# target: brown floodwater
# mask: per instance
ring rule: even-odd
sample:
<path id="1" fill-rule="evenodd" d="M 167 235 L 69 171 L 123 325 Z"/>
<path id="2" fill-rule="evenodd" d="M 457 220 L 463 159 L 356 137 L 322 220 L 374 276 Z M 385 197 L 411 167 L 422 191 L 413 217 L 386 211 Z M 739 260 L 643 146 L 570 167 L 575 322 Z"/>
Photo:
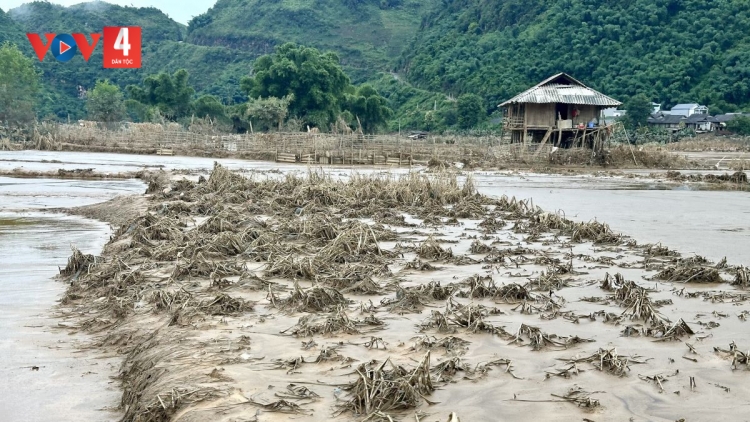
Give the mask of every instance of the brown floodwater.
<path id="1" fill-rule="evenodd" d="M 77 345 L 86 343 L 88 336 L 70 335 L 68 331 L 56 327 L 60 321 L 51 317 L 55 305 L 65 288 L 64 284 L 51 278 L 57 274 L 59 266 L 65 266 L 72 244 L 87 252 L 99 252 L 107 240 L 110 230 L 106 224 L 77 217 L 41 212 L 45 208 L 85 204 L 104 201 L 120 193 L 134 193 L 144 191 L 141 181 L 91 182 L 0 178 L 0 333 L 0 421 L 100 421 L 119 420 L 120 414 L 102 409 L 116 408 L 120 396 L 119 385 L 109 378 L 117 373 L 119 363 L 118 359 L 105 358 L 97 353 L 79 350 Z"/>

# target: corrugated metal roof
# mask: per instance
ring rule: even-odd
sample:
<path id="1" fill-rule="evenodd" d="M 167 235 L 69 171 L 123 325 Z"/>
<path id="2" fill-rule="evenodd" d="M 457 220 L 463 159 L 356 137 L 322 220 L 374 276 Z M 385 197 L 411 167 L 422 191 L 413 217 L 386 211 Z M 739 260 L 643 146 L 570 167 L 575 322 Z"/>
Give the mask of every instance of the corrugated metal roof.
<path id="1" fill-rule="evenodd" d="M 561 73 L 549 78 L 538 85 L 527 90 L 500 105 L 503 106 L 514 103 L 559 103 L 616 107 L 622 104 L 622 103 L 597 91 L 587 87 L 573 78 L 563 73 Z M 553 83 L 561 80 L 568 82 L 567 84 L 557 83 Z"/>
<path id="2" fill-rule="evenodd" d="M 670 110 L 688 110 L 697 107 L 699 107 L 699 104 L 695 103 L 690 103 L 692 104 L 678 104 L 671 108 L 673 109 Z"/>

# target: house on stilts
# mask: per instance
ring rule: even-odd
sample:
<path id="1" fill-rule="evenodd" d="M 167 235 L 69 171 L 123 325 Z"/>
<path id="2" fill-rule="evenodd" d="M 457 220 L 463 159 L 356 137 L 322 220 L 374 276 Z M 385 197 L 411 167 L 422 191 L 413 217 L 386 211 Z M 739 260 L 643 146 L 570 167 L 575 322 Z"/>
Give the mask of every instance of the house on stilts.
<path id="1" fill-rule="evenodd" d="M 499 105 L 504 111 L 504 130 L 511 134 L 511 142 L 528 144 L 533 143 L 550 144 L 560 147 L 586 146 L 597 149 L 612 135 L 612 126 L 599 121 L 603 108 L 619 107 L 622 103 L 586 86 L 566 73 L 559 73 Z"/>

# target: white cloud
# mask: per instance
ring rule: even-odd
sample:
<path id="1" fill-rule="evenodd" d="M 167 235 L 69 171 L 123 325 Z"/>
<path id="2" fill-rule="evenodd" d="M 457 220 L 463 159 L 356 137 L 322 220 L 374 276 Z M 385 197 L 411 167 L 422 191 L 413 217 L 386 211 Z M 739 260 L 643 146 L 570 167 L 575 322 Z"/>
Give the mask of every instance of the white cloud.
<path id="1" fill-rule="evenodd" d="M 178 22 L 185 24 L 193 17 L 203 13 L 214 4 L 217 0 L 107 0 L 108 3 L 118 4 L 124 6 L 147 7 L 156 7 Z M 8 10 L 29 2 L 29 0 L 0 0 L 0 8 L 7 12 Z M 52 0 L 51 3 L 68 6 L 85 2 L 81 0 Z"/>

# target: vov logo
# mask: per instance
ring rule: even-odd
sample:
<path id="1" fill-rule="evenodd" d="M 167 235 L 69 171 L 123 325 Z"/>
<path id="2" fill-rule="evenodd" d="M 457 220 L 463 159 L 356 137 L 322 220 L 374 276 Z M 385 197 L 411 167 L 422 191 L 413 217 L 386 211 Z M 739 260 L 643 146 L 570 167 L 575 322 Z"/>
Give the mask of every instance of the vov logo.
<path id="1" fill-rule="evenodd" d="M 108 68 L 141 68 L 141 28 L 134 26 L 125 26 L 123 27 L 103 27 L 103 67 Z M 43 42 L 39 34 L 27 33 L 28 38 L 39 60 L 43 61 L 47 52 L 51 50 L 53 56 L 60 62 L 66 62 L 72 59 L 79 49 L 85 61 L 89 60 L 102 34 L 90 33 L 91 43 L 83 33 L 63 34 L 45 33 L 46 43 Z"/>

